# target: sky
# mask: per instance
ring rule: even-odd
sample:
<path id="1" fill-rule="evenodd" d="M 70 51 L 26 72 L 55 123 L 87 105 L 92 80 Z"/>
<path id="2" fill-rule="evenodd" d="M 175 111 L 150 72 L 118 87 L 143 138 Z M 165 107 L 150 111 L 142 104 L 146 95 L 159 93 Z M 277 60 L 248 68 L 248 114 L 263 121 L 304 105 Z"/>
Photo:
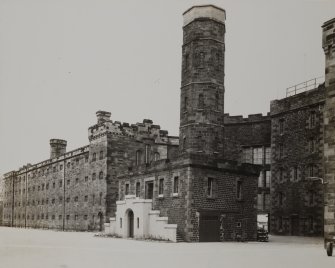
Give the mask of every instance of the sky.
<path id="1" fill-rule="evenodd" d="M 105 110 L 112 113 L 111 120 L 132 123 L 141 122 L 145 118 L 151 119 L 172 135 L 177 136 L 179 132 L 179 100 L 181 77 L 182 13 L 193 5 L 213 4 L 226 10 L 225 95 L 225 112 L 235 116 L 269 112 L 271 100 L 285 97 L 285 88 L 324 74 L 324 54 L 321 46 L 322 24 L 335 16 L 335 0 L 226 0 L 222 1 L 202 0 L 60 0 L 0 0 L 0 174 L 16 169 L 28 163 L 36 163 L 49 158 L 49 138 L 60 138 L 68 141 L 67 151 L 89 144 L 87 128 L 96 123 L 96 111 Z"/>

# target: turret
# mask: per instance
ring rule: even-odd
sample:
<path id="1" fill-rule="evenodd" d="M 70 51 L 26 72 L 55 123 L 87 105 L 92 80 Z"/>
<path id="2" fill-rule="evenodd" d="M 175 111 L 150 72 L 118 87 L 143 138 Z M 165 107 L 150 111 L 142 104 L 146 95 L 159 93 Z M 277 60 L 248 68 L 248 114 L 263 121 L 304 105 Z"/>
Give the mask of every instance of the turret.
<path id="1" fill-rule="evenodd" d="M 57 139 L 50 139 L 50 158 L 55 158 L 61 156 L 61 155 L 66 153 L 67 140 Z"/>

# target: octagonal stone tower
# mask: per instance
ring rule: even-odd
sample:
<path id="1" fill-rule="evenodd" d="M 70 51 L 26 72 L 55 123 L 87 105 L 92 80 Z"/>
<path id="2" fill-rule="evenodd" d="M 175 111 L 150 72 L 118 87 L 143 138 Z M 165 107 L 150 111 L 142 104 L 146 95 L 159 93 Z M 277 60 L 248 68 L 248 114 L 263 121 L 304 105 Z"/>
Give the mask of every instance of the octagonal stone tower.
<path id="1" fill-rule="evenodd" d="M 55 158 L 61 156 L 61 155 L 66 153 L 67 140 L 57 139 L 50 139 L 50 158 Z"/>
<path id="2" fill-rule="evenodd" d="M 324 113 L 324 172 L 325 194 L 324 196 L 325 200 L 324 223 L 324 231 L 325 237 L 332 237 L 335 233 L 335 18 L 324 23 L 322 27 L 323 29 L 323 35 L 322 46 L 324 50 L 326 63 L 325 68 L 325 76 L 326 98 Z"/>
<path id="3" fill-rule="evenodd" d="M 182 61 L 181 97 L 180 114 L 180 153 L 198 153 L 223 157 L 224 111 L 224 63 L 225 41 L 225 10 L 212 5 L 205 5 L 203 6 L 195 6 L 187 10 L 183 15 L 184 19 L 183 32 Z"/>

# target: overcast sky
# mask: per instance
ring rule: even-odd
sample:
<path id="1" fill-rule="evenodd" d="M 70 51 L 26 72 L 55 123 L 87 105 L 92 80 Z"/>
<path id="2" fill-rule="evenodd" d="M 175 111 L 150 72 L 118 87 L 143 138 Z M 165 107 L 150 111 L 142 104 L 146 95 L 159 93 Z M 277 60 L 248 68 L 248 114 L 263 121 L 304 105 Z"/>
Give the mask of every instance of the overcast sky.
<path id="1" fill-rule="evenodd" d="M 324 74 L 324 56 L 321 46 L 321 24 L 335 16 L 335 0 L 227 0 L 223 1 L 157 0 L 112 0 L 29 0 L 0 0 L 0 174 L 13 170 L 29 162 L 36 163 L 49 158 L 49 138 L 60 138 L 68 140 L 68 151 L 88 144 L 87 128 L 96 123 L 95 111 L 106 110 L 112 112 L 112 120 L 131 123 L 141 122 L 145 118 L 151 119 L 172 135 L 178 135 L 179 119 L 179 100 L 181 73 L 182 13 L 192 5 L 213 4 L 225 9 L 227 14 L 226 29 L 225 90 L 225 112 L 233 115 L 259 113 L 267 114 L 271 100 L 283 97 L 287 87 Z"/>

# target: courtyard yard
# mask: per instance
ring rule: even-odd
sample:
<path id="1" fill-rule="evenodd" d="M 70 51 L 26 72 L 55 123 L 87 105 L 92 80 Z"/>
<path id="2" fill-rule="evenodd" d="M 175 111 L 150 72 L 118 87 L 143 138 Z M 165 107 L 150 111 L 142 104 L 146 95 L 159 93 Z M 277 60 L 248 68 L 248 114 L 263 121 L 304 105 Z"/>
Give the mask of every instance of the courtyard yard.
<path id="1" fill-rule="evenodd" d="M 111 267 L 115 268 L 130 267 L 161 267 L 190 267 L 194 268 L 219 267 L 268 267 L 301 268 L 316 267 L 323 268 L 335 266 L 335 257 L 327 257 L 321 239 L 292 237 L 270 237 L 270 242 L 266 243 L 257 242 L 243 243 L 175 243 L 140 241 L 124 239 L 94 237 L 94 233 L 64 232 L 45 230 L 20 229 L 0 227 L 0 268 L 43 268 L 55 267 L 62 268 L 88 268 Z"/>

